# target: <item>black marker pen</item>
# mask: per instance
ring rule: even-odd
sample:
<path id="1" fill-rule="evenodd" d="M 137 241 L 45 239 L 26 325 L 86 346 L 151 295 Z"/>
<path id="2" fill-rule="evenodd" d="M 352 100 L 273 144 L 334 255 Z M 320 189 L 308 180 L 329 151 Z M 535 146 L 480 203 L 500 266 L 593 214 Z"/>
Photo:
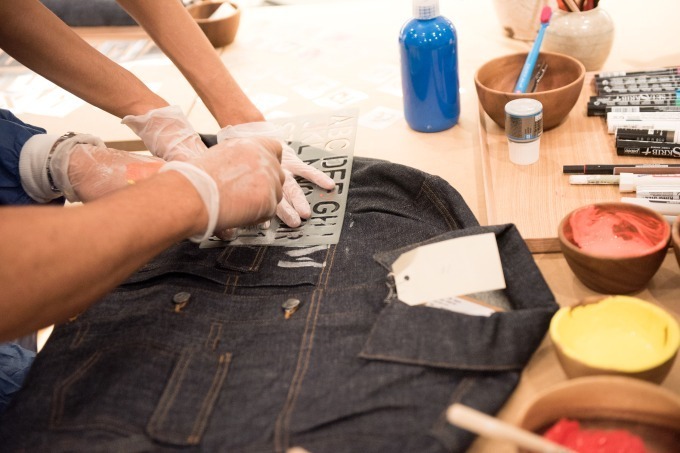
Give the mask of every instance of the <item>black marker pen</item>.
<path id="1" fill-rule="evenodd" d="M 680 164 L 587 164 L 585 165 L 567 165 L 563 166 L 563 174 L 573 174 L 596 175 L 614 175 L 614 168 L 678 168 L 680 173 Z"/>

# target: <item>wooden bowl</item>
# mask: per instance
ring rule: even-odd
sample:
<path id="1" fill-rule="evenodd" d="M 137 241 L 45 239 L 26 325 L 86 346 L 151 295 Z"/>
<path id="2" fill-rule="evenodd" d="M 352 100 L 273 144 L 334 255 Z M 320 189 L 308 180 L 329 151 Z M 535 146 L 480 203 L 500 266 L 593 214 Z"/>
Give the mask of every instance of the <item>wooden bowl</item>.
<path id="1" fill-rule="evenodd" d="M 586 286 L 595 291 L 606 294 L 627 294 L 643 289 L 662 264 L 666 254 L 670 237 L 670 226 L 660 214 L 646 207 L 620 202 L 589 204 L 573 211 L 563 218 L 558 228 L 558 237 L 562 253 L 569 266 L 579 280 Z M 584 221 L 588 216 L 593 217 L 588 223 Z M 605 245 L 611 246 L 605 251 Z M 599 230 L 599 236 L 594 235 Z"/>
<path id="2" fill-rule="evenodd" d="M 642 439 L 649 453 L 676 451 L 680 441 L 680 396 L 669 390 L 654 384 L 631 378 L 612 376 L 596 376 L 579 378 L 558 384 L 543 391 L 527 403 L 520 415 L 518 426 L 542 435 L 547 429 L 561 419 L 565 418 L 579 421 L 583 429 L 623 429 Z"/>
<path id="3" fill-rule="evenodd" d="M 680 267 L 680 216 L 678 216 L 672 226 L 671 231 L 671 241 L 673 250 L 677 261 Z"/>
<path id="4" fill-rule="evenodd" d="M 236 10 L 233 14 L 226 17 L 218 18 L 209 17 L 225 2 L 221 1 L 204 1 L 187 6 L 187 10 L 196 21 L 213 46 L 217 48 L 225 46 L 233 42 L 239 26 L 241 10 L 236 3 L 230 3 Z"/>
<path id="5" fill-rule="evenodd" d="M 574 106 L 579 97 L 584 82 L 585 68 L 583 64 L 574 58 L 561 54 L 546 52 L 540 52 L 538 61 L 546 62 L 548 66 L 544 76 L 533 93 L 512 93 L 528 53 L 520 53 L 508 55 L 491 60 L 480 67 L 475 74 L 475 84 L 480 104 L 484 110 L 501 128 L 505 128 L 505 106 L 509 101 L 520 98 L 532 98 L 541 102 L 543 106 L 543 129 L 547 130 L 557 126 L 565 119 Z"/>
<path id="6" fill-rule="evenodd" d="M 595 375 L 618 375 L 645 380 L 659 384 L 666 378 L 671 369 L 680 346 L 680 328 L 674 317 L 662 308 L 638 298 L 626 296 L 599 296 L 587 299 L 572 307 L 562 307 L 552 318 L 549 330 L 549 335 L 560 363 L 567 376 L 571 378 Z"/>

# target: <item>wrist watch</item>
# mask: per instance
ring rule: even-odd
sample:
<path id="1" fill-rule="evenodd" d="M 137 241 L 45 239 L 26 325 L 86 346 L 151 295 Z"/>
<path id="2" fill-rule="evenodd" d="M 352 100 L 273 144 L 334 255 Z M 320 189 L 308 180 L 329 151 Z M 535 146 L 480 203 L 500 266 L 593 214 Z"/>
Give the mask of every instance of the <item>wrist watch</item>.
<path id="1" fill-rule="evenodd" d="M 55 185 L 50 166 L 53 154 L 59 145 L 66 140 L 79 134 L 75 132 L 67 132 L 56 140 L 52 146 L 48 154 L 46 162 L 46 171 L 49 184 L 52 191 L 56 193 L 62 193 Z"/>

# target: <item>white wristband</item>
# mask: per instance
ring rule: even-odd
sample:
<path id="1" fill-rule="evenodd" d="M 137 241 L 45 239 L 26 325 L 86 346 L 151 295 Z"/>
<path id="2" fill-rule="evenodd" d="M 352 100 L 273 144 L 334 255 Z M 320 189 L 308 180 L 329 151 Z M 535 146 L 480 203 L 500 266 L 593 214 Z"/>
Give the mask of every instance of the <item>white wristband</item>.
<path id="1" fill-rule="evenodd" d="M 92 135 L 69 132 L 59 137 L 53 135 L 43 134 L 34 135 L 23 145 L 20 156 L 19 167 L 22 186 L 29 196 L 39 202 L 44 203 L 64 195 L 71 201 L 77 201 L 76 197 L 68 180 L 68 167 L 71 148 L 79 143 L 91 144 L 97 146 L 104 146 L 104 141 Z"/>
<path id="2" fill-rule="evenodd" d="M 176 161 L 165 163 L 158 172 L 173 171 L 177 171 L 187 178 L 193 185 L 201 197 L 205 205 L 208 212 L 208 223 L 206 231 L 203 235 L 197 235 L 190 238 L 191 241 L 199 243 L 209 238 L 213 235 L 217 224 L 219 212 L 219 192 L 216 182 L 206 172 L 192 164 L 186 162 Z"/>

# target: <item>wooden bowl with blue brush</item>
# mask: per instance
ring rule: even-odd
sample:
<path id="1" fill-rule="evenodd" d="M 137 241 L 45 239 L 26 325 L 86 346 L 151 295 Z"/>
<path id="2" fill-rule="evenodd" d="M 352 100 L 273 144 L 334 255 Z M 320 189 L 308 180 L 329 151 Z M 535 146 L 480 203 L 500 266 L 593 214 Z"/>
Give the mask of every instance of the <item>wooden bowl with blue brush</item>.
<path id="1" fill-rule="evenodd" d="M 489 61 L 480 67 L 475 74 L 475 85 L 480 105 L 493 121 L 501 127 L 505 128 L 505 105 L 511 100 L 523 98 L 531 98 L 540 101 L 543 106 L 543 129 L 547 130 L 560 125 L 567 117 L 579 98 L 583 86 L 586 71 L 584 65 L 574 58 L 563 54 L 544 52 L 540 52 L 537 58 L 537 68 L 542 62 L 548 67 L 535 90 L 524 93 L 515 93 L 515 87 L 520 73 L 527 59 L 528 53 L 524 52 L 499 57 Z M 528 90 L 532 89 L 531 82 Z"/>

